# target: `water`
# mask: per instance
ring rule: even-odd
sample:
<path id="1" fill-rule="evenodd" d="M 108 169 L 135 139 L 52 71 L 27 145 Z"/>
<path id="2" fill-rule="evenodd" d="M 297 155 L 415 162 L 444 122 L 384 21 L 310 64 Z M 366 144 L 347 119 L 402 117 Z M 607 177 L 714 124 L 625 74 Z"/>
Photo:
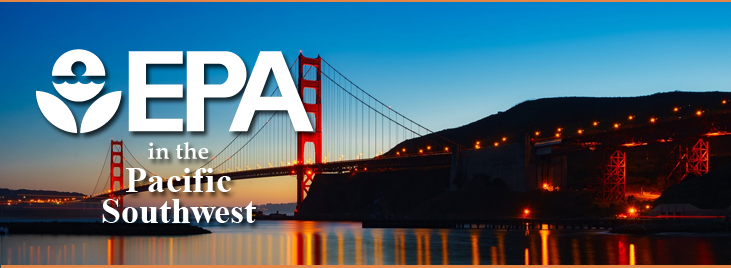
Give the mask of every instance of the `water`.
<path id="1" fill-rule="evenodd" d="M 488 230 L 390 229 L 361 229 L 360 223 L 277 221 L 258 221 L 253 224 L 203 226 L 214 233 L 205 235 L 170 237 L 144 237 L 41 235 L 14 235 L 0 236 L 0 264 L 383 264 L 639 264 L 731 264 L 729 235 L 662 234 L 642 236 L 609 234 L 602 230 L 532 230 L 527 236 L 524 231 Z"/>

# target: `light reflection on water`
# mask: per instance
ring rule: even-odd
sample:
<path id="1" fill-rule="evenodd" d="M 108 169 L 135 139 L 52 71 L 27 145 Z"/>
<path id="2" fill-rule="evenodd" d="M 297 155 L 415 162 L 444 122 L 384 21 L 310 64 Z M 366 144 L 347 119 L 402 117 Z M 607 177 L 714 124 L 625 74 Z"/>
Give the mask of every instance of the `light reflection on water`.
<path id="1" fill-rule="evenodd" d="M 663 235 L 637 236 L 608 234 L 598 230 L 531 230 L 528 235 L 523 231 L 490 230 L 402 229 L 362 229 L 358 223 L 290 221 L 259 221 L 251 225 L 204 226 L 215 233 L 204 235 L 171 237 L 115 236 L 11 235 L 0 237 L 0 264 L 299 264 L 552 264 L 731 264 L 729 235 Z"/>

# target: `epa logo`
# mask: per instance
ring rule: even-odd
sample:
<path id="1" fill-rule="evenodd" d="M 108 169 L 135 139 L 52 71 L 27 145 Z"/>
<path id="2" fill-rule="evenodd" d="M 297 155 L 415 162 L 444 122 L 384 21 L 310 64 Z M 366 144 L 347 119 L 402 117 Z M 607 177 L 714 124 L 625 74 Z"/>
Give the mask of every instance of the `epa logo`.
<path id="1" fill-rule="evenodd" d="M 46 92 L 36 91 L 36 98 L 41 111 L 47 120 L 57 128 L 70 133 L 86 133 L 98 129 L 108 122 L 116 112 L 121 100 L 121 91 L 111 92 L 94 101 L 86 112 L 82 120 L 80 130 L 78 130 L 76 120 L 67 105 L 60 99 Z M 75 76 L 71 68 L 74 63 L 81 62 L 87 67 L 83 76 L 92 76 L 101 77 L 105 76 L 105 69 L 99 58 L 94 54 L 86 50 L 77 49 L 66 52 L 58 58 L 53 67 L 52 76 L 61 76 L 70 77 Z M 86 102 L 99 94 L 104 86 L 104 82 L 97 84 L 90 82 L 86 85 L 79 82 L 72 84 L 65 82 L 59 84 L 52 82 L 55 89 L 63 98 L 73 102 Z"/>

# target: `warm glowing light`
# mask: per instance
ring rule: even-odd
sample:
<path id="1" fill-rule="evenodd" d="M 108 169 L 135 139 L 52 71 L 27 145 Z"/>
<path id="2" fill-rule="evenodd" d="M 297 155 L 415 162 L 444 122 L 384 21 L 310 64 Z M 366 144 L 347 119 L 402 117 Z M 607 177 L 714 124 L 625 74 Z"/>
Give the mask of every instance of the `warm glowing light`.
<path id="1" fill-rule="evenodd" d="M 311 169 L 310 171 L 309 169 L 307 172 L 308 175 L 311 175 L 312 173 Z"/>
<path id="2" fill-rule="evenodd" d="M 718 136 L 727 135 L 731 134 L 731 133 L 724 131 L 716 131 L 718 132 L 713 132 L 705 134 L 707 136 Z"/>
<path id="3" fill-rule="evenodd" d="M 630 142 L 632 143 L 628 143 L 622 144 L 622 146 L 627 147 L 642 146 L 647 145 L 647 143 L 641 142 Z"/>
<path id="4" fill-rule="evenodd" d="M 620 125 L 621 124 L 615 123 L 614 126 L 615 129 L 618 129 Z"/>
<path id="5" fill-rule="evenodd" d="M 431 146 L 427 146 L 427 150 L 431 150 Z"/>
<path id="6" fill-rule="evenodd" d="M 539 136 L 540 132 L 538 131 L 536 131 L 535 134 L 535 136 Z"/>
<path id="7" fill-rule="evenodd" d="M 530 214 L 530 210 L 528 209 L 524 209 L 523 214 L 527 216 L 528 215 Z"/>
<path id="8" fill-rule="evenodd" d="M 544 183 L 542 186 L 544 190 L 547 190 L 551 187 L 546 183 Z"/>
<path id="9" fill-rule="evenodd" d="M 677 107 L 673 108 L 674 113 L 675 112 L 678 112 L 680 110 L 678 109 L 680 108 Z"/>
<path id="10" fill-rule="evenodd" d="M 576 132 L 579 134 L 583 134 L 583 130 L 581 129 L 580 129 Z"/>
<path id="11" fill-rule="evenodd" d="M 494 145 L 496 147 L 500 144 L 497 142 L 495 142 Z"/>
<path id="12" fill-rule="evenodd" d="M 723 100 L 722 103 L 723 104 L 725 105 L 727 102 L 727 100 Z"/>
<path id="13" fill-rule="evenodd" d="M 423 149 L 421 149 L 420 148 L 419 153 L 423 153 Z"/>
<path id="14" fill-rule="evenodd" d="M 593 126 L 597 126 L 599 122 L 595 121 L 594 123 L 593 121 Z"/>
<path id="15" fill-rule="evenodd" d="M 703 112 L 700 110 L 699 109 L 696 113 L 697 116 L 701 116 Z"/>
<path id="16" fill-rule="evenodd" d="M 646 209 L 650 209 L 650 205 L 646 205 L 645 207 Z"/>
<path id="17" fill-rule="evenodd" d="M 636 209 L 634 208 L 629 208 L 628 212 L 630 213 L 628 214 L 632 214 L 636 213 Z"/>
<path id="18" fill-rule="evenodd" d="M 632 115 L 628 116 L 629 121 L 630 120 L 633 120 L 635 118 L 633 117 L 635 116 Z"/>
<path id="19" fill-rule="evenodd" d="M 445 147 L 444 149 L 445 151 L 449 151 L 449 147 Z"/>
<path id="20" fill-rule="evenodd" d="M 563 129 L 562 128 L 558 128 L 557 131 L 557 132 L 561 132 Z"/>
<path id="21" fill-rule="evenodd" d="M 507 137 L 503 137 L 502 140 L 504 143 L 507 139 Z"/>
<path id="22" fill-rule="evenodd" d="M 651 123 L 655 123 L 656 122 L 656 118 L 651 118 L 650 121 Z"/>
<path id="23" fill-rule="evenodd" d="M 475 147 L 475 149 L 479 149 L 482 147 L 478 144 L 476 144 Z"/>
<path id="24" fill-rule="evenodd" d="M 560 133 L 556 133 L 555 136 L 556 137 L 560 137 L 561 134 Z"/>
<path id="25" fill-rule="evenodd" d="M 402 148 L 402 152 L 406 152 L 406 148 Z"/>
<path id="26" fill-rule="evenodd" d="M 400 155 L 400 152 L 396 152 L 396 155 Z"/>

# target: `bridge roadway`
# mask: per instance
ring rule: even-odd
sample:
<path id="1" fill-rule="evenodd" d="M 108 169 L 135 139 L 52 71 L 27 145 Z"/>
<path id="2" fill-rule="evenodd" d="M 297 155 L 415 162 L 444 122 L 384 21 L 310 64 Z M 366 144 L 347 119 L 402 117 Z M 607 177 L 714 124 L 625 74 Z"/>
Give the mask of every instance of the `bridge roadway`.
<path id="1" fill-rule="evenodd" d="M 661 142 L 670 142 L 692 137 L 709 137 L 731 134 L 731 112 L 720 111 L 699 116 L 689 116 L 668 120 L 658 121 L 654 123 L 646 122 L 621 125 L 616 129 L 601 131 L 591 131 L 591 127 L 584 129 L 584 134 L 566 133 L 566 137 L 557 138 L 553 137 L 538 139 L 534 142 L 536 147 L 555 145 L 561 144 L 562 151 L 580 151 L 590 147 L 602 146 L 607 147 L 629 147 Z M 612 122 L 601 122 L 607 124 Z"/>
<path id="2" fill-rule="evenodd" d="M 316 173 L 366 172 L 375 172 L 387 170 L 410 169 L 424 169 L 447 168 L 451 167 L 452 153 L 448 152 L 439 152 L 437 153 L 429 153 L 398 156 L 377 157 L 370 159 L 331 162 L 319 164 L 298 165 L 281 167 L 266 168 L 215 174 L 210 174 L 216 182 L 221 176 L 227 176 L 234 180 L 250 179 L 280 176 L 296 175 L 299 170 L 308 171 Z M 114 191 L 112 194 L 118 196 L 136 193 L 128 193 L 126 189 Z M 147 191 L 148 183 L 137 186 L 137 193 Z M 88 199 L 104 199 L 108 198 L 109 194 L 102 194 Z M 173 186 L 183 186 L 186 182 L 182 180 L 173 182 Z M 192 180 L 191 185 L 195 185 L 195 180 Z"/>

